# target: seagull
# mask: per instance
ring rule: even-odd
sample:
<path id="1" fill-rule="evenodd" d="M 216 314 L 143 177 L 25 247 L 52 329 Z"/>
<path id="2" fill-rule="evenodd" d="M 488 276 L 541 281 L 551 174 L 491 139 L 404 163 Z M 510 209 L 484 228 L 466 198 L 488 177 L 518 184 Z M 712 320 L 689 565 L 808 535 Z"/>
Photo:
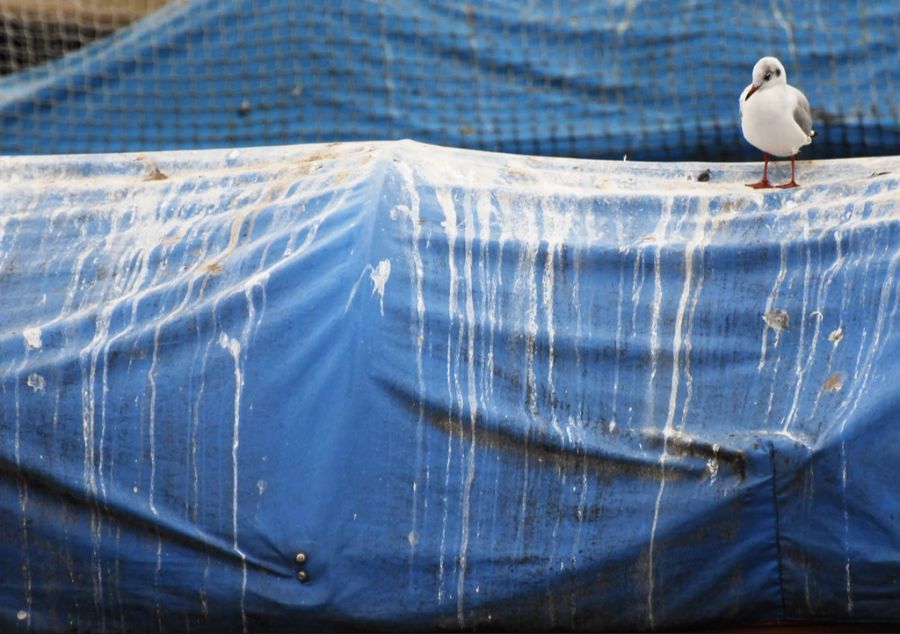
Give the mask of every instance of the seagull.
<path id="1" fill-rule="evenodd" d="M 753 66 L 752 83 L 745 88 L 740 96 L 739 103 L 743 135 L 748 142 L 764 152 L 764 171 L 761 181 L 747 185 L 756 189 L 773 187 L 767 177 L 769 155 L 781 157 L 791 156 L 791 180 L 776 187 L 791 188 L 799 186 L 795 180 L 795 159 L 800 148 L 811 143 L 814 135 L 809 102 L 801 91 L 787 83 L 786 72 L 781 62 L 775 57 L 763 57 Z"/>

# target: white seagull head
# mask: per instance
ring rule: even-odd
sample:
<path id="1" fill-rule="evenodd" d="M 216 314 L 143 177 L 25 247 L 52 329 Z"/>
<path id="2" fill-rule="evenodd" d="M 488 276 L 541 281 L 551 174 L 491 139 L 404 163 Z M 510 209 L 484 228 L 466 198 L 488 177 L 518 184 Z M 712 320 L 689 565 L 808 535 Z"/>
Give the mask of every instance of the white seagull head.
<path id="1" fill-rule="evenodd" d="M 749 99 L 757 90 L 763 90 L 772 86 L 787 84 L 786 72 L 782 64 L 777 58 L 768 56 L 762 58 L 754 65 L 752 76 L 752 86 L 745 96 L 745 100 Z"/>

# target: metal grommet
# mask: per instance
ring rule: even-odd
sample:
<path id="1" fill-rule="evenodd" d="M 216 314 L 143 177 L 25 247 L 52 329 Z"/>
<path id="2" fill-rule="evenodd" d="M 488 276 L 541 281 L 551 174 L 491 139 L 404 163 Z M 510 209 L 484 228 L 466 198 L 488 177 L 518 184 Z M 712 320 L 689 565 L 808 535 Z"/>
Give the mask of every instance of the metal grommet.
<path id="1" fill-rule="evenodd" d="M 301 551 L 296 554 L 295 559 L 296 563 L 301 564 L 302 564 L 306 563 L 307 559 L 307 554 Z"/>
<path id="2" fill-rule="evenodd" d="M 309 576 L 306 570 L 301 570 L 297 572 L 297 577 L 300 582 L 306 582 L 309 580 Z"/>

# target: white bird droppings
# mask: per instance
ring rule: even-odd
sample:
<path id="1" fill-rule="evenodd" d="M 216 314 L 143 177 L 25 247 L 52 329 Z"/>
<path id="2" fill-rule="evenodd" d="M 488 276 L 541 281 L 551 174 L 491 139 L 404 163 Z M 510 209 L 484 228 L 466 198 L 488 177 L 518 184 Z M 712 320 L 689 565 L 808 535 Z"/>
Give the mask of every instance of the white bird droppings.
<path id="1" fill-rule="evenodd" d="M 26 384 L 36 392 L 43 392 L 45 388 L 46 383 L 44 377 L 37 373 L 33 373 L 28 376 L 26 380 Z"/>
<path id="2" fill-rule="evenodd" d="M 236 358 L 240 355 L 241 349 L 241 345 L 239 341 L 230 337 L 225 333 L 220 333 L 219 339 L 218 341 L 221 348 L 227 350 L 232 356 Z"/>
<path id="3" fill-rule="evenodd" d="M 378 293 L 380 297 L 380 309 L 383 317 L 384 311 L 383 305 L 384 299 L 385 287 L 391 272 L 391 263 L 389 259 L 379 261 L 379 265 L 370 272 L 370 277 L 373 284 L 372 294 Z"/>
<path id="4" fill-rule="evenodd" d="M 27 349 L 41 349 L 42 345 L 42 333 L 40 328 L 36 327 L 23 329 L 23 337 L 24 337 Z"/>

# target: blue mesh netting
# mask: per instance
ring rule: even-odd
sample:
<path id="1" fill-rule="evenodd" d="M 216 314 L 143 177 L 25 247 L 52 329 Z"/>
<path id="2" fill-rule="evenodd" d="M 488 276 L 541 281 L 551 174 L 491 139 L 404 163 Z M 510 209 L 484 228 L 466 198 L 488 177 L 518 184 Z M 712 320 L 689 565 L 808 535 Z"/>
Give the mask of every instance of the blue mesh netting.
<path id="1" fill-rule="evenodd" d="M 238 146 L 407 137 L 439 144 L 519 153 L 645 159 L 749 159 L 758 155 L 741 137 L 736 102 L 756 59 L 768 53 L 783 60 L 791 81 L 807 93 L 813 108 L 817 140 L 802 152 L 805 158 L 892 154 L 900 152 L 900 114 L 898 108 L 900 6 L 892 0 L 869 2 L 797 2 L 745 3 L 636 1 L 579 3 L 500 0 L 463 4 L 451 0 L 315 1 L 195 0 L 174 4 L 108 38 L 44 66 L 0 80 L 1 152 L 31 154 Z"/>

